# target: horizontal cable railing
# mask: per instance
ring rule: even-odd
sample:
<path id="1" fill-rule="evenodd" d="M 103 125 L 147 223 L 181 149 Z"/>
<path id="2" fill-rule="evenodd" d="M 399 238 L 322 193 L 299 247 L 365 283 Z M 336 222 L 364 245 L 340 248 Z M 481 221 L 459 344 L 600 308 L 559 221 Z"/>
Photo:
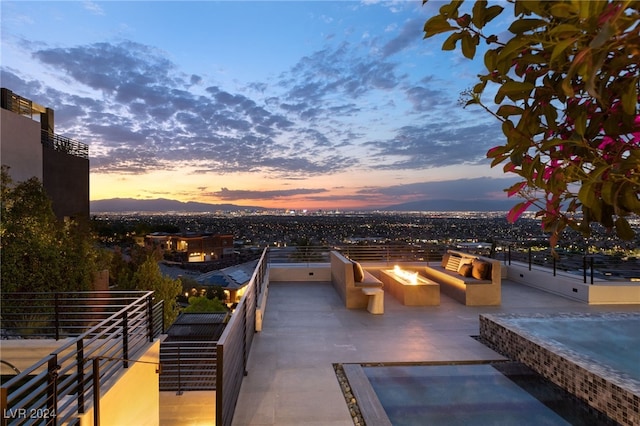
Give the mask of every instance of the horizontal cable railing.
<path id="1" fill-rule="evenodd" d="M 415 244 L 355 245 L 316 246 L 269 247 L 269 263 L 309 263 L 330 262 L 330 251 L 337 250 L 353 260 L 361 262 L 383 262 L 388 263 L 405 261 L 410 262 L 422 262 L 439 261 L 448 248 L 431 244 Z"/>
<path id="2" fill-rule="evenodd" d="M 125 307 L 137 300 L 143 292 L 111 291 L 90 291 L 86 292 L 74 292 L 34 293 L 24 292 L 2 293 L 0 311 L 2 318 L 2 325 L 3 339 L 12 338 L 52 338 L 58 340 L 64 338 L 78 336 Z"/>
<path id="3" fill-rule="evenodd" d="M 6 109 L 20 115 L 27 116 L 31 118 L 33 117 L 32 101 L 28 99 L 18 95 L 7 89 L 2 88 L 1 94 L 2 92 L 1 104 L 2 108 Z"/>
<path id="4" fill-rule="evenodd" d="M 448 245 L 428 243 L 414 243 L 410 244 L 350 244 L 331 246 L 303 246 L 269 247 L 269 263 L 326 263 L 330 261 L 329 254 L 331 250 L 336 250 L 353 260 L 360 262 L 381 262 L 389 264 L 400 262 L 439 262 L 448 249 L 495 258 L 507 264 L 511 262 L 523 262 L 530 265 L 548 269 L 550 274 L 562 271 L 582 277 L 584 281 L 593 283 L 594 279 L 612 281 L 629 281 L 635 277 L 640 278 L 640 263 L 634 260 L 624 261 L 621 256 L 615 256 L 599 253 L 581 254 L 558 250 L 553 255 L 550 249 L 534 249 L 512 244 L 456 244 Z"/>
<path id="5" fill-rule="evenodd" d="M 0 402 L 4 420 L 12 425 L 45 424 L 43 425 L 74 424 L 78 423 L 78 415 L 87 412 L 96 393 L 95 385 L 100 387 L 125 368 L 163 331 L 154 321 L 161 317 L 162 303 L 153 304 L 153 292 L 129 292 L 131 299 L 128 303 L 78 336 L 65 343 L 55 351 L 2 385 L 0 395 Z M 108 300 L 102 300 L 103 306 L 111 306 Z M 122 292 L 118 292 L 120 299 L 126 299 Z M 35 413 L 34 416 L 24 416 L 25 413 Z"/>
<path id="6" fill-rule="evenodd" d="M 43 129 L 41 135 L 41 143 L 45 146 L 60 152 L 87 159 L 89 158 L 89 150 L 88 145 Z"/>
<path id="7" fill-rule="evenodd" d="M 623 260 L 623 256 L 614 256 L 601 253 L 592 253 L 586 254 L 569 252 L 557 250 L 555 254 L 549 249 L 537 249 L 515 245 L 498 246 L 494 257 L 509 265 L 513 262 L 525 263 L 530 270 L 534 267 L 549 269 L 554 276 L 559 272 L 564 272 L 582 278 L 584 283 L 594 284 L 594 280 L 618 282 L 627 282 L 640 279 L 640 264 L 634 259 Z"/>
<path id="8" fill-rule="evenodd" d="M 217 356 L 217 341 L 174 341 L 170 342 L 164 341 L 161 346 L 160 361 L 162 367 L 160 375 L 160 391 L 176 391 L 179 395 L 184 391 L 216 390 Z"/>
<path id="9" fill-rule="evenodd" d="M 223 426 L 231 425 L 243 378 L 247 373 L 247 361 L 254 337 L 256 312 L 259 294 L 267 284 L 268 259 L 268 249 L 265 248 L 242 297 L 217 344 L 216 405 L 216 425 Z"/>

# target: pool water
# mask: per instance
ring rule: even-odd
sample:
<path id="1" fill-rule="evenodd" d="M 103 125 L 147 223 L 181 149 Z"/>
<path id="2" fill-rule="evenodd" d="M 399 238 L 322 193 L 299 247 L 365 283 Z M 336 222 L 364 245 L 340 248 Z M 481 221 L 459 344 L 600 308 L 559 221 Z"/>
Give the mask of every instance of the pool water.
<path id="1" fill-rule="evenodd" d="M 520 426 L 563 425 L 612 425 L 616 423 L 538 375 L 522 364 L 515 362 L 495 362 L 483 364 L 426 365 L 362 367 L 389 419 L 394 426 L 412 425 L 516 425 Z"/>
<path id="2" fill-rule="evenodd" d="M 551 318 L 515 318 L 511 320 L 513 324 L 546 341 L 554 341 L 577 353 L 581 356 L 589 358 L 591 361 L 605 364 L 635 380 L 640 381 L 640 325 L 640 317 L 636 315 L 627 315 L 616 317 L 609 315 L 605 317 L 592 315 L 588 316 L 559 316 Z"/>

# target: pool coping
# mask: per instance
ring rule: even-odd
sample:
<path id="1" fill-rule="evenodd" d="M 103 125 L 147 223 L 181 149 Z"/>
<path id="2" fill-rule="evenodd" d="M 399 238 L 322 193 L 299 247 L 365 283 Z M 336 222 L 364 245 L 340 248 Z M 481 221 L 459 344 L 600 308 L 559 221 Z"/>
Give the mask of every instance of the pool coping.
<path id="1" fill-rule="evenodd" d="M 516 361 L 523 363 L 536 372 L 622 425 L 631 425 L 640 424 L 640 393 L 637 381 L 629 377 L 624 377 L 613 368 L 593 362 L 560 344 L 554 345 L 510 322 L 508 320 L 527 318 L 563 318 L 627 316 L 639 316 L 640 314 L 630 313 L 607 313 L 582 314 L 568 313 L 560 313 L 541 315 L 515 314 L 480 314 L 480 336 L 501 353 Z"/>

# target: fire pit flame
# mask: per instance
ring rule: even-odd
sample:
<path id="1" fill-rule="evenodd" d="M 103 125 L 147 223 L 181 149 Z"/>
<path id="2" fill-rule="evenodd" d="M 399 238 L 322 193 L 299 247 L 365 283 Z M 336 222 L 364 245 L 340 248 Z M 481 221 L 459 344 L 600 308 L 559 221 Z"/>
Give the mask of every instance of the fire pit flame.
<path id="1" fill-rule="evenodd" d="M 405 280 L 412 285 L 417 285 L 418 283 L 418 272 L 412 272 L 401 269 L 398 265 L 394 265 L 394 274 L 399 277 Z"/>

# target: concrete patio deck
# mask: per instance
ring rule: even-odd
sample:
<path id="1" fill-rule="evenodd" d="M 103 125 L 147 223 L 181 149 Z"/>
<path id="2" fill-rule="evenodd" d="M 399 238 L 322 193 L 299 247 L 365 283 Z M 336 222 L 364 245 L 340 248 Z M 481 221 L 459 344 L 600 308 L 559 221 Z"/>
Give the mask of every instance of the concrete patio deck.
<path id="1" fill-rule="evenodd" d="M 232 425 L 295 425 L 352 426 L 353 422 L 333 368 L 333 363 L 374 363 L 491 360 L 503 358 L 470 336 L 479 335 L 479 313 L 627 312 L 639 312 L 639 305 L 589 305 L 573 301 L 507 280 L 502 281 L 502 305 L 494 307 L 473 307 L 465 306 L 442 294 L 440 306 L 403 306 L 389 294 L 385 294 L 385 315 L 373 315 L 364 310 L 347 310 L 329 282 L 271 282 L 262 331 L 256 334 L 248 362 L 248 375 L 244 378 Z M 192 404 L 192 397 L 204 397 L 186 392 L 180 396 L 165 395 L 161 402 L 161 425 L 213 425 L 211 405 L 205 403 Z M 187 413 L 182 420 L 175 413 L 183 410 Z M 203 399 L 210 402 L 212 392 Z"/>

